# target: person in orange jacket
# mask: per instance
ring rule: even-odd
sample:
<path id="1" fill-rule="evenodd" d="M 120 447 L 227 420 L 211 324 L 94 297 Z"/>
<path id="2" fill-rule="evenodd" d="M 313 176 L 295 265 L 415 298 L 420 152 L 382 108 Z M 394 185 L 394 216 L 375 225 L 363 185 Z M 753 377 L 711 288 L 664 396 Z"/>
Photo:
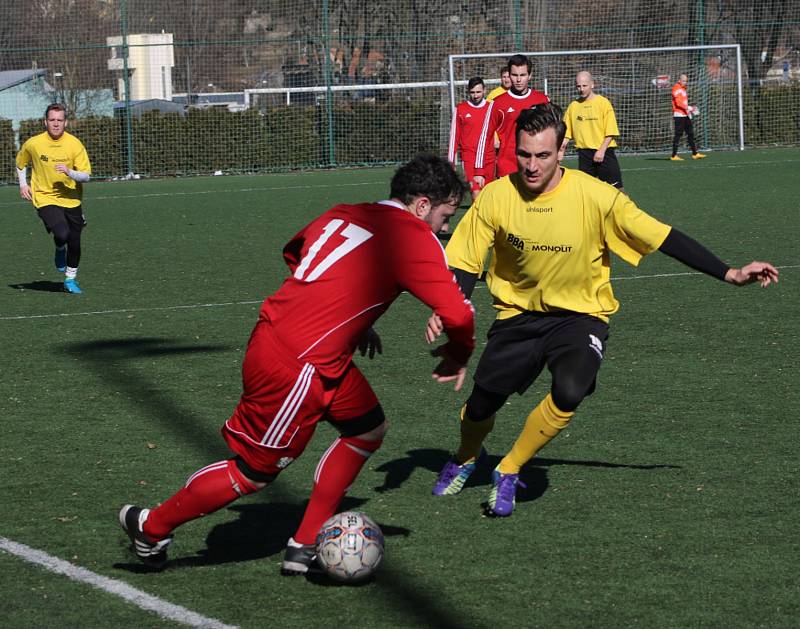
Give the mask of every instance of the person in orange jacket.
<path id="1" fill-rule="evenodd" d="M 688 78 L 686 74 L 681 74 L 677 83 L 671 89 L 674 126 L 675 130 L 673 140 L 671 161 L 684 161 L 677 154 L 679 142 L 685 131 L 687 137 L 687 141 L 692 152 L 692 159 L 701 159 L 706 157 L 706 155 L 698 152 L 693 131 L 692 117 L 698 113 L 697 107 L 689 105 L 686 87 L 688 82 Z"/>

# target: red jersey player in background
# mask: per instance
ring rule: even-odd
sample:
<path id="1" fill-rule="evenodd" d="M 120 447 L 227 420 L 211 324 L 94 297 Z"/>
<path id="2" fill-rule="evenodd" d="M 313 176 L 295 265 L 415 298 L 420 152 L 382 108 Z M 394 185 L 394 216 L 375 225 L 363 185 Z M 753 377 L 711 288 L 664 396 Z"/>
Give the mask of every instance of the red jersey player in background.
<path id="1" fill-rule="evenodd" d="M 243 362 L 243 395 L 221 433 L 235 456 L 209 465 L 195 472 L 180 490 L 159 506 L 148 510 L 126 504 L 118 516 L 138 558 L 155 569 L 164 566 L 172 531 L 182 523 L 216 511 L 242 496 L 263 488 L 304 451 L 319 421 L 329 421 L 340 433 L 318 463 L 310 499 L 300 526 L 287 544 L 281 572 L 288 575 L 306 573 L 315 556 L 315 538 L 322 523 L 334 512 L 369 456 L 379 448 L 388 425 L 381 406 L 369 384 L 352 360 L 356 348 L 372 357 L 382 346 L 372 326 L 402 291 L 408 291 L 430 307 L 441 319 L 450 341 L 432 352 L 441 359 L 433 371 L 434 380 L 454 383 L 457 391 L 463 383 L 466 364 L 475 346 L 473 306 L 465 299 L 448 267 L 442 246 L 434 235 L 445 219 L 454 214 L 466 188 L 447 160 L 422 154 L 397 170 L 392 180 L 389 201 L 335 206 L 303 228 L 284 248 L 284 258 L 291 273 L 276 293 L 264 301 Z"/>
<path id="2" fill-rule="evenodd" d="M 516 143 L 516 121 L 521 111 L 539 104 L 549 103 L 549 98 L 543 93 L 532 89 L 528 86 L 531 76 L 532 64 L 526 56 L 517 54 L 511 57 L 508 62 L 511 85 L 510 89 L 490 102 L 485 123 L 480 136 L 475 165 L 476 181 L 480 182 L 482 178 L 488 177 L 492 170 L 490 165 L 483 162 L 486 145 L 491 146 L 493 137 L 496 132 L 500 142 L 497 160 L 497 178 L 517 172 Z"/>
<path id="3" fill-rule="evenodd" d="M 471 189 L 473 199 L 476 198 L 483 186 L 493 180 L 495 158 L 493 146 L 485 142 L 483 160 L 485 173 L 481 178 L 480 183 L 474 179 L 476 152 L 480 136 L 488 108 L 488 101 L 484 98 L 485 92 L 485 85 L 481 77 L 473 77 L 467 82 L 468 99 L 460 103 L 456 106 L 451 125 L 448 156 L 448 160 L 455 165 L 456 153 L 460 153 L 466 179 Z"/>

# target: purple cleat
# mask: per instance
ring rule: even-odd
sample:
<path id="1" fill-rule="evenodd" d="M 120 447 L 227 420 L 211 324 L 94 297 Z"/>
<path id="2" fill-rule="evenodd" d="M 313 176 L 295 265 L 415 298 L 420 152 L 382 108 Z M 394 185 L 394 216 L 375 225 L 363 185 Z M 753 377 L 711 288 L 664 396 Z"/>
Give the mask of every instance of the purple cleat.
<path id="1" fill-rule="evenodd" d="M 452 458 L 448 460 L 444 467 L 440 472 L 434 487 L 432 491 L 433 495 L 441 496 L 458 494 L 463 488 L 467 480 L 479 464 L 483 464 L 487 456 L 486 450 L 482 448 L 478 458 L 469 463 L 459 464 Z"/>
<path id="2" fill-rule="evenodd" d="M 518 485 L 523 487 L 527 487 L 519 478 L 519 474 L 502 474 L 496 467 L 492 474 L 492 482 L 493 486 L 490 495 L 488 503 L 488 509 L 490 514 L 501 517 L 507 517 L 511 515 L 514 509 L 516 489 Z"/>

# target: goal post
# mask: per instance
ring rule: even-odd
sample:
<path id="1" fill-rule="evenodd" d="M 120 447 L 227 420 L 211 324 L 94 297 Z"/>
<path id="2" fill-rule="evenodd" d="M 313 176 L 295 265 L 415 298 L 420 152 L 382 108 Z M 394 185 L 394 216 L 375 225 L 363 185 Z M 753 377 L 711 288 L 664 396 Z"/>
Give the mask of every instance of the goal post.
<path id="1" fill-rule="evenodd" d="M 682 73 L 687 75 L 690 104 L 698 106 L 700 113 L 694 121 L 695 135 L 699 147 L 706 149 L 745 149 L 741 48 L 739 44 L 716 45 L 523 52 L 533 63 L 531 86 L 543 92 L 564 109 L 575 97 L 575 75 L 585 69 L 595 78 L 595 92 L 607 97 L 613 103 L 620 131 L 618 152 L 651 153 L 670 151 L 673 132 L 671 102 L 671 88 Z M 450 108 L 454 111 L 456 103 L 465 99 L 464 87 L 471 76 L 495 78 L 498 58 L 506 59 L 517 53 L 488 53 L 484 54 L 452 54 L 448 58 Z"/>

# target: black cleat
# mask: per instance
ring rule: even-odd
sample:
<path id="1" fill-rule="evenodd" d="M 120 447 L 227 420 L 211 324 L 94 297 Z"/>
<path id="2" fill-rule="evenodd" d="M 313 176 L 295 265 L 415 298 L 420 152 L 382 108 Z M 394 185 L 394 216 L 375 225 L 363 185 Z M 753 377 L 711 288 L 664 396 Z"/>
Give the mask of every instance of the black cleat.
<path id="1" fill-rule="evenodd" d="M 287 544 L 281 568 L 281 574 L 284 576 L 290 576 L 303 575 L 307 574 L 314 563 L 316 558 L 316 548 L 315 544 L 299 544 L 291 537 Z"/>
<path id="2" fill-rule="evenodd" d="M 167 548 L 172 541 L 172 535 L 160 541 L 153 541 L 144 534 L 142 527 L 149 513 L 149 509 L 144 509 L 131 505 L 126 505 L 119 511 L 119 521 L 123 529 L 132 542 L 132 548 L 138 558 L 146 565 L 155 569 L 162 569 L 167 561 Z"/>

